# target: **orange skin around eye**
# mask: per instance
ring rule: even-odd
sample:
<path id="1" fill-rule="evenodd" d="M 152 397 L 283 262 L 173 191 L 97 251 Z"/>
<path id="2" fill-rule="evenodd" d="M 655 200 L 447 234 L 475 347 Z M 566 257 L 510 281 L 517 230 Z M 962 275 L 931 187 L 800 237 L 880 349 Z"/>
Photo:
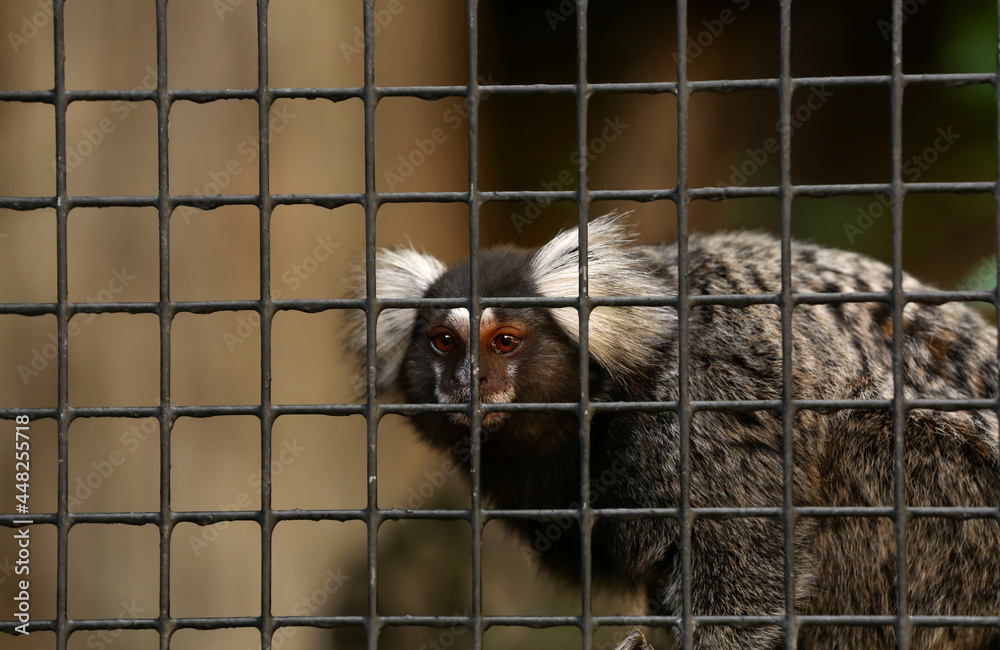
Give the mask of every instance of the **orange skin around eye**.
<path id="1" fill-rule="evenodd" d="M 514 358 L 518 356 L 524 339 L 527 334 L 527 328 L 509 322 L 497 326 L 481 328 L 480 344 L 482 352 L 481 359 L 482 364 L 480 378 L 482 391 L 481 395 L 484 402 L 508 402 L 514 400 L 513 371 L 516 365 Z M 483 417 L 483 426 L 488 427 L 498 427 L 511 415 L 503 412 L 492 412 Z"/>
<path id="2" fill-rule="evenodd" d="M 502 326 L 492 332 L 486 332 L 481 338 L 482 346 L 487 347 L 492 353 L 503 355 L 511 355 L 519 349 L 524 337 L 524 331 L 510 326 Z"/>
<path id="3" fill-rule="evenodd" d="M 502 325 L 498 327 L 482 329 L 480 341 L 483 349 L 499 355 L 511 355 L 519 349 L 524 338 L 525 333 L 523 328 L 509 325 Z M 444 355 L 451 353 L 456 345 L 458 335 L 445 327 L 437 327 L 430 332 L 430 341 L 432 346 L 437 353 Z"/>

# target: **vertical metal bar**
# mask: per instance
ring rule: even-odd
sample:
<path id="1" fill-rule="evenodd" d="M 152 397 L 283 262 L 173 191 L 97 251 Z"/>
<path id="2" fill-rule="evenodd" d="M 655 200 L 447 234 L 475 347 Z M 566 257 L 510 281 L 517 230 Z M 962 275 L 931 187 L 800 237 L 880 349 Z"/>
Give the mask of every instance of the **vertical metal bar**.
<path id="1" fill-rule="evenodd" d="M 169 115 L 172 105 L 168 90 L 167 25 L 167 0 L 156 0 L 156 26 L 157 86 L 156 90 L 158 166 L 159 288 L 160 400 L 159 422 L 160 436 L 160 517 L 159 524 L 160 546 L 159 622 L 159 650 L 168 650 L 174 626 L 170 616 L 170 548 L 174 523 L 171 513 L 171 440 L 174 415 L 171 405 L 171 325 L 175 312 L 170 297 L 170 220 L 174 205 L 169 186 Z"/>
<path id="2" fill-rule="evenodd" d="M 274 412 L 271 402 L 272 347 L 271 343 L 274 311 L 274 305 L 270 290 L 270 226 L 274 203 L 269 191 L 269 118 L 273 98 L 268 86 L 268 14 L 269 0 L 257 0 L 258 80 L 257 98 L 258 106 L 259 150 L 260 276 L 260 301 L 259 305 L 261 346 L 261 402 L 260 409 L 261 431 L 261 510 L 259 521 L 261 536 L 261 649 L 267 650 L 271 647 L 274 625 L 271 603 L 273 534 L 275 518 L 271 508 L 272 497 L 271 455 Z"/>
<path id="3" fill-rule="evenodd" d="M 996 260 L 996 280 L 993 290 L 994 314 L 997 327 L 998 344 L 1000 340 L 1000 0 L 997 1 L 996 9 L 997 30 L 995 44 L 995 73 L 994 84 L 995 101 L 997 109 L 996 121 L 997 171 L 997 179 L 993 190 L 995 206 L 994 235 Z M 998 423 L 1000 423 L 1000 396 L 992 395 L 994 399 L 998 400 L 995 410 Z M 1000 373 L 1000 343 L 996 350 L 998 373 Z M 1000 524 L 1000 503 L 998 503 L 995 517 Z M 1000 457 L 997 458 L 996 472 L 1000 477 Z M 996 386 L 1000 387 L 1000 375 L 993 378 Z"/>
<path id="4" fill-rule="evenodd" d="M 902 66 L 902 31 L 903 23 L 902 0 L 892 0 L 892 70 L 891 89 L 892 176 L 892 336 L 893 385 L 894 481 L 894 527 L 896 547 L 897 599 L 897 619 L 896 628 L 898 649 L 905 650 L 909 649 L 911 625 L 908 610 L 908 595 L 906 531 L 909 515 L 905 492 L 906 472 L 904 459 L 905 447 L 904 435 L 907 412 L 904 388 L 903 340 L 905 296 L 902 284 L 904 186 L 902 180 L 902 108 L 904 85 Z"/>
<path id="5" fill-rule="evenodd" d="M 593 644 L 592 579 L 592 537 L 593 515 L 590 500 L 590 428 L 591 420 L 589 388 L 589 319 L 592 307 L 589 295 L 589 281 L 588 260 L 589 256 L 588 219 L 590 204 L 587 149 L 588 145 L 588 113 L 590 94 L 587 76 L 588 54 L 588 0 L 579 0 L 577 4 L 577 64 L 576 101 L 578 176 L 577 202 L 578 208 L 579 289 L 578 293 L 580 394 L 577 413 L 580 439 L 580 465 L 581 607 L 580 624 L 583 650 L 590 650 Z"/>
<path id="6" fill-rule="evenodd" d="M 58 396 L 57 400 L 58 497 L 56 608 L 56 650 L 65 650 L 70 631 L 67 612 L 68 538 L 70 527 L 68 508 L 68 471 L 69 459 L 68 430 L 71 419 L 68 401 L 68 323 L 69 319 L 68 292 L 67 230 L 68 214 L 66 127 L 68 102 L 65 80 L 65 39 L 64 0 L 53 0 L 54 68 L 56 191 L 57 297 Z"/>
<path id="7" fill-rule="evenodd" d="M 687 170 L 688 139 L 687 128 L 689 98 L 686 43 L 688 38 L 687 19 L 688 15 L 687 0 L 677 0 L 677 157 L 678 161 L 676 197 L 677 207 L 678 295 L 677 307 L 678 325 L 678 423 L 680 436 L 679 473 L 680 492 L 679 519 L 681 575 L 681 647 L 687 650 L 693 647 L 694 629 L 692 596 L 691 551 L 693 516 L 691 505 L 690 449 L 691 445 L 690 432 L 691 418 L 689 384 L 688 318 L 690 313 L 688 273 L 688 205 L 689 201 Z"/>
<path id="8" fill-rule="evenodd" d="M 790 62 L 791 0 L 781 0 L 780 47 L 780 80 L 779 89 L 780 115 L 781 215 L 781 286 L 782 386 L 783 466 L 783 522 L 784 536 L 785 628 L 786 648 L 793 650 L 797 647 L 798 626 L 795 611 L 795 531 L 797 520 L 793 494 L 794 454 L 793 440 L 796 411 L 792 404 L 794 393 L 793 362 L 793 292 L 791 272 L 791 235 L 793 196 L 791 173 L 791 111 L 794 88 L 792 81 Z"/>
<path id="9" fill-rule="evenodd" d="M 478 178 L 479 134 L 479 110 L 480 94 L 478 76 L 478 0 L 468 0 L 467 8 L 469 57 L 468 64 L 468 94 L 467 98 L 469 138 L 469 158 L 468 162 L 469 190 L 470 313 L 470 337 L 474 343 L 478 338 L 482 308 L 479 284 L 478 252 L 480 240 L 480 202 Z M 481 440 L 482 408 L 480 400 L 479 363 L 479 346 L 473 343 L 470 347 L 471 356 L 470 403 L 470 446 L 472 455 L 470 480 L 471 498 L 470 523 L 471 527 L 473 650 L 481 650 L 483 645 L 484 627 L 482 607 L 482 534 L 483 524 L 481 493 Z"/>
<path id="10" fill-rule="evenodd" d="M 368 594 L 367 639 L 368 650 L 377 650 L 381 624 L 377 608 L 377 537 L 381 519 L 377 502 L 377 447 L 378 429 L 381 413 L 377 398 L 376 369 L 377 321 L 380 309 L 376 294 L 376 217 L 379 206 L 376 190 L 375 165 L 375 113 L 378 100 L 374 82 L 374 0 L 363 0 L 364 64 L 363 99 L 364 104 L 365 230 L 366 287 L 367 339 L 366 362 L 367 397 L 366 404 L 367 472 L 367 504 L 366 509 Z"/>

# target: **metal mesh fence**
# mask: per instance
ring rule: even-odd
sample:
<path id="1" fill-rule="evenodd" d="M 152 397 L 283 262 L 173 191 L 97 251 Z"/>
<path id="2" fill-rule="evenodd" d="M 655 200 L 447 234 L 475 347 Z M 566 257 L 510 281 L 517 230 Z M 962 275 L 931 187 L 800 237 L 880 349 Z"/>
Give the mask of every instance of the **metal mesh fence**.
<path id="1" fill-rule="evenodd" d="M 30 622 L 30 631 L 53 630 L 60 650 L 76 630 L 155 629 L 165 650 L 175 630 L 241 627 L 259 629 L 262 648 L 269 648 L 279 627 L 362 627 L 370 649 L 378 647 L 380 634 L 388 626 L 462 627 L 470 629 L 473 647 L 482 648 L 484 632 L 493 626 L 578 627 L 584 648 L 594 648 L 594 633 L 601 625 L 674 627 L 685 648 L 691 647 L 695 625 L 780 625 L 791 649 L 801 627 L 824 625 L 893 626 L 903 649 L 914 626 L 967 625 L 1000 627 L 1000 618 L 911 616 L 907 605 L 906 526 L 914 517 L 1000 518 L 998 508 L 910 507 L 904 498 L 903 421 L 911 408 L 1000 410 L 996 399 L 905 400 L 901 361 L 904 328 L 893 327 L 893 400 L 793 400 L 791 323 L 796 306 L 854 302 L 880 302 L 891 306 L 893 322 L 901 322 L 906 304 L 983 300 L 1000 309 L 996 291 L 906 292 L 902 286 L 903 198 L 910 194 L 998 194 L 995 182 L 903 182 L 903 94 L 908 87 L 990 85 L 1000 94 L 996 74 L 904 74 L 902 67 L 903 0 L 892 1 L 892 72 L 886 75 L 796 78 L 791 75 L 791 0 L 781 0 L 780 73 L 777 78 L 693 81 L 687 75 L 688 53 L 680 47 L 676 83 L 589 83 L 588 78 L 588 2 L 577 0 L 574 10 L 577 73 L 575 84 L 482 84 L 478 75 L 479 2 L 467 2 L 468 83 L 456 86 L 375 86 L 374 0 L 364 1 L 364 85 L 344 88 L 271 88 L 268 82 L 268 0 L 257 0 L 258 86 L 243 90 L 188 90 L 167 88 L 167 0 L 156 0 L 156 89 L 125 91 L 68 91 L 65 82 L 64 0 L 53 0 L 55 83 L 53 91 L 0 90 L 0 102 L 42 103 L 55 107 L 56 191 L 52 197 L 0 197 L 0 208 L 25 211 L 46 208 L 55 210 L 58 278 L 56 303 L 0 304 L 0 314 L 55 316 L 57 323 L 58 405 L 54 408 L 0 409 L 0 418 L 54 419 L 58 427 L 58 513 L 0 516 L 0 524 L 16 530 L 25 519 L 57 529 L 56 617 Z M 387 414 L 408 415 L 440 407 L 383 403 L 375 390 L 376 319 L 381 310 L 426 305 L 468 307 L 475 332 L 483 309 L 498 306 L 573 306 L 580 312 L 581 390 L 577 404 L 479 404 L 479 382 L 472 380 L 472 503 L 469 509 L 400 510 L 378 507 L 377 433 L 380 418 Z M 575 201 L 579 214 L 580 297 L 564 300 L 481 298 L 477 264 L 471 264 L 471 296 L 454 300 L 380 300 L 375 297 L 375 226 L 379 207 L 389 203 L 467 203 L 470 256 L 474 262 L 479 251 L 481 207 L 487 202 Z M 897 549 L 897 616 L 809 616 L 796 614 L 795 524 L 801 517 L 891 517 Z M 846 408 L 889 410 L 895 421 L 894 506 L 849 508 L 795 506 L 792 497 L 792 445 L 795 416 L 804 409 L 829 413 Z M 503 410 L 554 410 L 575 414 L 580 423 L 580 508 L 570 510 L 511 511 L 485 508 L 481 498 L 479 430 L 484 414 Z M 791 282 L 792 203 L 795 198 L 874 194 L 892 196 L 892 288 L 891 292 L 795 294 Z M 554 519 L 570 518 L 580 523 L 582 594 L 579 616 L 486 616 L 482 607 L 482 532 L 488 521 L 517 518 Z M 887 183 L 794 185 L 791 174 L 793 94 L 815 88 L 887 87 L 891 98 L 892 177 Z M 480 102 L 493 95 L 566 95 L 576 102 L 576 191 L 483 191 L 479 184 Z M 691 594 L 691 534 L 695 520 L 764 516 L 781 520 L 785 533 L 786 616 L 695 616 Z M 690 504 L 690 428 L 694 413 L 707 410 L 772 410 L 780 415 L 784 431 L 784 505 L 776 508 L 695 508 Z M 774 196 L 781 204 L 782 291 L 775 295 L 692 296 L 686 279 L 689 205 L 692 201 Z M 277 510 L 272 507 L 272 430 L 276 417 L 292 414 L 363 415 L 367 422 L 367 508 L 342 510 Z M 364 103 L 365 192 L 343 194 L 273 194 L 269 188 L 269 118 L 276 99 L 360 99 Z M 279 521 L 360 521 L 367 527 L 367 614 L 362 616 L 276 616 L 272 614 L 272 533 Z M 472 531 L 472 610 L 464 616 L 391 616 L 378 613 L 378 528 L 383 522 L 408 519 L 465 520 Z M 688 317 L 693 307 L 775 305 L 781 312 L 783 373 L 782 399 L 750 402 L 695 402 L 688 396 Z M 360 404 L 275 405 L 272 401 L 272 324 L 276 314 L 287 309 L 310 313 L 362 308 L 368 316 L 367 402 Z M 270 240 L 272 214 L 276 206 L 300 204 L 336 207 L 355 203 L 365 209 L 366 299 L 273 299 Z M 680 399 L 671 403 L 590 403 L 587 320 L 594 308 L 624 304 L 672 306 L 679 318 Z M 589 425 L 595 413 L 626 410 L 675 411 L 681 427 L 680 507 L 664 509 L 607 509 L 591 505 Z M 667 517 L 679 522 L 682 599 L 680 616 L 599 616 L 592 614 L 591 530 L 600 517 Z M 376 192 L 375 113 L 378 102 L 385 97 L 465 98 L 468 108 L 468 190 L 456 192 Z M 73 208 L 113 206 L 156 208 L 159 215 L 159 300 L 150 302 L 69 302 L 66 219 Z M 726 93 L 742 90 L 776 90 L 780 103 L 780 185 L 758 187 L 689 187 L 688 177 L 690 97 L 697 93 Z M 587 218 L 593 201 L 671 201 L 676 203 L 680 282 L 677 296 L 590 297 L 587 280 Z M 159 614 L 146 618 L 70 619 L 67 612 L 67 559 L 70 528 L 84 524 L 153 524 L 159 528 Z M 74 419 L 98 417 L 154 418 L 159 422 L 160 506 L 156 512 L 70 513 L 69 426 Z M 71 196 L 67 189 L 67 109 L 73 102 L 112 101 L 153 102 L 157 111 L 158 193 L 154 196 Z M 259 419 L 262 484 L 260 510 L 184 512 L 170 508 L 171 431 L 176 418 L 245 415 Z M 588 188 L 588 103 L 593 94 L 673 94 L 677 104 L 677 184 L 653 190 L 592 190 Z M 74 314 L 154 314 L 159 320 L 160 404 L 152 407 L 70 407 L 68 396 L 68 330 Z M 258 104 L 259 194 L 218 196 L 170 194 L 168 121 L 176 101 L 211 102 L 227 99 L 248 99 Z M 180 301 L 171 300 L 169 232 L 172 213 L 181 206 L 209 209 L 225 205 L 252 205 L 259 210 L 260 300 Z M 178 618 L 171 615 L 171 537 L 179 523 L 207 525 L 221 521 L 251 521 L 260 525 L 260 616 Z M 249 310 L 260 316 L 260 402 L 241 406 L 176 406 L 171 397 L 171 323 L 178 313 L 206 314 Z M 688 43 L 688 3 L 677 2 L 677 43 Z M 2 622 L 0 630 L 12 634 L 17 623 Z"/>

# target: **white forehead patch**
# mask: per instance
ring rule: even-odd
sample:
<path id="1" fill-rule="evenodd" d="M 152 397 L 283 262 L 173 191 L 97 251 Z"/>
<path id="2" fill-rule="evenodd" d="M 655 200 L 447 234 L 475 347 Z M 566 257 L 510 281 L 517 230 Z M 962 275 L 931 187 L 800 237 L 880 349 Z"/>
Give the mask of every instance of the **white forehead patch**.
<path id="1" fill-rule="evenodd" d="M 452 308 L 445 319 L 445 324 L 462 338 L 468 341 L 469 337 L 469 310 L 463 307 L 461 308 Z"/>
<path id="2" fill-rule="evenodd" d="M 467 341 L 469 340 L 470 319 L 468 309 L 463 307 L 451 309 L 445 319 L 445 324 L 457 334 Z M 480 331 L 489 330 L 495 327 L 496 323 L 496 316 L 492 308 L 487 307 L 483 311 L 480 320 Z"/>

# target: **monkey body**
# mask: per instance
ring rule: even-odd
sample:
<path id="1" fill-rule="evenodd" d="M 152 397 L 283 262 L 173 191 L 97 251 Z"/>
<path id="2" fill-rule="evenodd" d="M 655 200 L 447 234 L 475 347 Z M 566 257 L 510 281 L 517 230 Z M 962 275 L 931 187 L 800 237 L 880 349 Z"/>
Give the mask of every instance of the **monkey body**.
<path id="1" fill-rule="evenodd" d="M 577 402 L 580 394 L 578 315 L 574 308 L 492 308 L 483 311 L 479 337 L 469 332 L 468 313 L 461 309 L 397 310 L 378 330 L 377 363 L 380 386 L 401 388 L 409 403 L 469 403 L 469 346 L 480 345 L 480 399 L 484 402 Z M 799 517 L 795 529 L 795 610 L 797 614 L 896 614 L 896 539 L 889 517 Z M 799 410 L 793 424 L 793 498 L 795 506 L 894 506 L 893 416 L 886 410 L 849 409 L 827 413 Z M 792 378 L 794 399 L 892 399 L 892 321 L 890 306 L 881 302 L 797 305 L 792 316 Z M 488 504 L 503 509 L 576 508 L 581 500 L 579 422 L 569 413 L 518 412 L 488 414 L 483 420 L 481 485 Z M 722 519 L 696 518 L 692 524 L 691 591 L 694 615 L 781 615 L 786 607 L 784 523 L 777 517 L 739 517 Z M 1000 609 L 1000 530 L 996 519 L 912 517 L 906 525 L 908 614 L 995 616 Z M 694 508 L 783 506 L 783 426 L 775 410 L 731 411 L 705 409 L 690 417 L 690 502 Z M 702 305 L 690 309 L 687 340 L 691 401 L 778 400 L 783 396 L 781 313 L 776 305 L 737 307 Z M 914 410 L 905 420 L 905 496 L 909 506 L 998 507 L 997 420 L 993 412 Z M 680 424 L 676 413 L 627 411 L 595 413 L 590 426 L 590 503 L 595 508 L 676 508 L 680 503 Z M 679 344 L 676 311 L 671 307 L 598 307 L 589 319 L 591 402 L 677 401 Z M 996 331 L 962 304 L 941 305 L 907 304 L 903 320 L 903 373 L 906 398 L 997 398 Z M 670 517 L 620 519 L 598 517 L 592 531 L 593 579 L 614 589 L 644 591 L 652 614 L 679 615 L 681 586 L 678 522 Z M 688 265 L 690 295 L 775 294 L 780 292 L 780 242 L 758 233 L 691 236 Z M 588 265 L 591 296 L 676 295 L 677 247 L 636 246 L 617 218 L 591 222 Z M 479 256 L 482 296 L 564 296 L 577 294 L 577 232 L 562 233 L 538 252 L 496 248 Z M 892 288 L 890 268 L 861 255 L 793 243 L 791 264 L 794 293 L 879 292 Z M 468 262 L 447 269 L 413 251 L 387 252 L 379 259 L 379 297 L 468 297 Z M 552 526 L 552 520 L 510 519 L 506 523 L 521 534 L 524 559 L 570 581 L 580 578 L 580 533 L 576 525 Z M 803 648 L 896 648 L 891 626 L 803 626 L 798 641 Z M 436 412 L 413 417 L 422 438 L 469 467 L 467 415 Z M 773 648 L 785 643 L 780 627 L 698 626 L 695 631 L 695 648 Z M 985 648 L 998 637 L 994 627 L 913 627 L 910 648 Z M 364 352 L 363 313 L 349 339 L 356 354 Z M 926 288 L 907 276 L 904 290 Z"/>

